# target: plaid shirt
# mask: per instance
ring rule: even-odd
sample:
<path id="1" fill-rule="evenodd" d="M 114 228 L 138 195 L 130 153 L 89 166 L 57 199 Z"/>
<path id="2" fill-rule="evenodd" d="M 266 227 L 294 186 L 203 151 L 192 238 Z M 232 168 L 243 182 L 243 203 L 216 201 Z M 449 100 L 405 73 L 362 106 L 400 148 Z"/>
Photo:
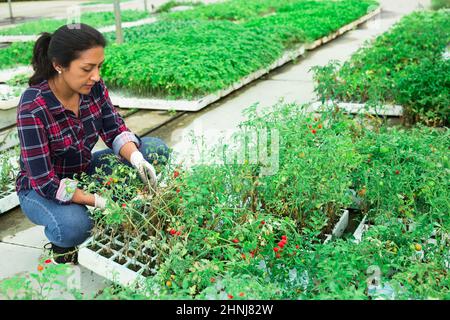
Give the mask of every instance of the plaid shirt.
<path id="1" fill-rule="evenodd" d="M 16 182 L 16 191 L 33 189 L 45 198 L 52 199 L 61 204 L 70 204 L 70 200 L 58 198 L 64 183 L 60 183 L 62 179 L 72 178 L 74 174 L 86 171 L 90 164 L 92 157 L 91 151 L 100 136 L 107 146 L 117 154 L 125 143 L 132 141 L 139 147 L 141 142 L 139 138 L 129 131 L 120 115 L 116 111 L 109 97 L 107 89 L 102 79 L 93 87 L 89 95 L 80 95 L 80 105 L 79 118 L 71 111 L 65 109 L 60 103 L 50 89 L 46 80 L 39 84 L 28 88 L 22 95 L 19 104 L 17 118 L 17 126 L 21 149 L 20 158 L 20 170 Z"/>

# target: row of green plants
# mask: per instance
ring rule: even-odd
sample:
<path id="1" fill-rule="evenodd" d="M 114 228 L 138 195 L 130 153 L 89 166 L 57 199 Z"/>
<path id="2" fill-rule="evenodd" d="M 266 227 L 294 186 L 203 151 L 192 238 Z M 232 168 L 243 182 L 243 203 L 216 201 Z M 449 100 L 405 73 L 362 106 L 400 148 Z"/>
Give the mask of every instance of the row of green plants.
<path id="1" fill-rule="evenodd" d="M 26 42 L 15 42 L 5 48 L 0 49 L 0 69 L 10 68 L 21 65 L 27 65 L 31 63 L 34 41 L 28 41 Z M 39 19 L 39 20 L 23 23 L 14 27 L 8 28 L 0 29 L 0 35 L 36 35 L 42 32 L 53 32 L 63 25 L 70 22 L 62 19 Z M 101 27 L 114 25 L 115 21 L 114 14 L 113 12 L 87 12 L 82 13 L 80 22 L 90 25 L 97 28 Z M 129 22 L 143 19 L 149 16 L 149 13 L 143 11 L 131 10 L 124 10 L 121 17 L 123 22 Z"/>
<path id="2" fill-rule="evenodd" d="M 221 2 L 205 6 L 200 6 L 194 10 L 185 11 L 166 15 L 163 17 L 168 20 L 179 19 L 190 20 L 194 19 L 217 20 L 227 20 L 241 23 L 250 20 L 250 19 L 277 13 L 282 8 L 291 3 L 303 3 L 307 5 L 312 2 L 316 2 L 317 1 L 293 0 L 282 1 L 270 0 L 251 0 L 247 1 L 229 0 L 230 1 Z"/>
<path id="3" fill-rule="evenodd" d="M 448 125 L 450 114 L 450 81 L 448 75 L 450 71 L 450 59 L 443 57 L 450 41 L 450 16 L 447 11 L 441 10 L 436 12 L 430 11 L 417 12 L 405 17 L 388 32 L 380 36 L 372 43 L 368 43 L 343 64 L 333 61 L 325 66 L 315 68 L 316 91 L 322 100 L 334 99 L 341 101 L 359 102 L 373 104 L 394 104 L 403 105 L 405 112 L 405 121 L 409 123 L 419 121 L 434 125 Z"/>
<path id="4" fill-rule="evenodd" d="M 435 10 L 438 10 L 444 8 L 450 8 L 450 0 L 431 0 L 431 8 Z"/>
<path id="5" fill-rule="evenodd" d="M 80 21 L 71 19 L 69 22 L 67 19 L 52 19 L 48 18 L 22 23 L 14 27 L 8 28 L 0 29 L 0 35 L 36 35 L 43 32 L 53 32 L 61 26 L 65 24 L 76 23 L 81 22 L 92 26 L 96 28 L 114 25 L 115 21 L 115 17 L 114 12 L 83 12 L 80 17 Z M 123 10 L 121 13 L 122 22 L 129 22 L 143 19 L 149 16 L 148 12 L 133 10 Z"/>
<path id="6" fill-rule="evenodd" d="M 364 15 L 374 10 L 378 7 L 378 1 L 367 0 L 361 1 L 343 0 L 345 1 L 324 1 L 320 2 L 312 1 L 292 1 L 282 6 L 277 10 L 277 14 L 270 14 L 261 18 L 252 18 L 247 21 L 246 26 L 263 30 L 263 32 L 274 33 L 278 33 L 284 40 L 283 42 L 288 45 L 296 41 L 296 36 L 302 34 L 306 42 L 312 42 L 337 30 L 341 27 L 354 21 Z"/>
<path id="7" fill-rule="evenodd" d="M 293 0 L 284 1 L 268 0 L 257 0 L 245 1 L 232 0 L 200 7 L 191 10 L 163 15 L 161 19 L 170 21 L 177 20 L 231 21 L 259 31 L 260 34 L 276 33 L 286 47 L 301 41 L 311 42 L 332 32 L 360 17 L 364 14 L 375 9 L 378 5 L 377 1 L 351 1 L 346 0 L 337 1 Z"/>
<path id="8" fill-rule="evenodd" d="M 20 65 L 26 65 L 31 64 L 32 54 L 34 43 L 33 41 L 29 41 L 25 42 L 15 42 L 5 48 L 0 49 L 0 69 L 11 68 Z M 42 19 L 35 21 L 27 22 L 11 28 L 0 29 L 0 35 L 35 35 L 44 32 L 51 32 L 70 22 L 60 19 Z M 90 25 L 97 28 L 101 27 L 114 25 L 115 21 L 114 14 L 113 12 L 87 12 L 82 13 L 80 22 Z M 123 22 L 131 22 L 149 17 L 149 13 L 143 11 L 131 10 L 124 10 L 121 17 Z"/>
<path id="9" fill-rule="evenodd" d="M 13 68 L 18 66 L 27 65 L 31 65 L 33 50 L 34 42 L 15 42 L 5 48 L 0 48 L 0 70 L 3 69 Z"/>
<path id="10" fill-rule="evenodd" d="M 110 41 L 102 74 L 107 84 L 113 88 L 119 88 L 134 94 L 173 99 L 200 97 L 228 87 L 255 71 L 268 67 L 279 58 L 287 50 L 329 34 L 373 9 L 375 2 L 371 0 L 358 1 L 354 0 L 343 0 L 330 2 L 295 0 L 286 2 L 260 0 L 247 2 L 237 1 L 227 1 L 222 3 L 199 6 L 182 14 L 176 13 L 167 14 L 157 23 L 124 29 L 125 44 L 121 45 L 114 44 L 115 33 L 105 34 Z M 33 43 L 15 43 L 0 51 L 0 69 L 30 63 Z M 219 15 L 223 7 L 229 7 L 247 19 L 240 24 L 230 20 L 226 14 Z M 261 8 L 256 16 L 247 13 L 253 12 L 255 6 Z M 214 18 L 204 19 L 203 10 Z M 264 13 L 268 10 L 276 10 L 268 15 Z"/>
<path id="11" fill-rule="evenodd" d="M 94 237 L 97 241 L 120 234 L 131 257 L 144 261 L 151 256 L 156 257 L 157 273 L 147 277 L 147 284 L 141 289 L 110 287 L 94 298 L 105 299 L 367 299 L 371 275 L 367 272 L 375 266 L 381 270 L 381 283 L 392 287 L 397 299 L 450 299 L 449 255 L 450 209 L 449 185 L 448 130 L 419 126 L 409 129 L 388 126 L 385 121 L 369 117 L 351 117 L 336 108 L 316 115 L 305 112 L 306 107 L 293 104 L 280 104 L 260 114 L 256 106 L 246 109 L 247 119 L 235 137 L 241 139 L 247 130 L 268 130 L 279 133 L 279 168 L 274 175 L 261 175 L 262 163 L 247 162 L 224 165 L 198 165 L 188 168 L 159 159 L 154 162 L 164 182 L 155 195 L 148 195 L 134 170 L 111 159 L 114 169 L 106 174 L 99 171 L 97 175 L 81 177 L 82 185 L 88 190 L 101 193 L 110 200 L 106 212 L 93 212 L 96 222 Z M 350 234 L 325 244 L 323 240 L 339 215 L 340 209 L 356 206 L 360 217 L 367 215 L 370 226 L 360 243 L 355 243 Z M 20 276 L 0 284 L 3 294 L 8 291 L 10 298 L 37 298 L 42 296 L 21 294 Z M 43 264 L 38 276 L 54 268 Z M 356 205 L 349 190 L 354 190 L 359 198 Z M 218 144 L 210 153 L 223 149 L 225 144 Z M 434 235 L 435 243 L 427 241 Z"/>
<path id="12" fill-rule="evenodd" d="M 172 22 L 159 22 L 139 28 L 131 28 L 123 31 L 127 43 L 123 45 L 112 44 L 107 47 L 106 60 L 102 69 L 102 76 L 110 88 L 120 88 L 137 94 L 171 99 L 180 98 L 190 98 L 207 94 L 227 87 L 255 71 L 269 65 L 283 53 L 283 47 L 273 35 L 259 35 L 243 26 L 224 21 L 209 22 L 197 21 L 176 21 Z"/>
<path id="13" fill-rule="evenodd" d="M 109 86 L 141 95 L 173 99 L 182 98 L 192 99 L 216 92 L 221 89 L 225 89 L 255 71 L 268 67 L 283 55 L 286 50 L 294 48 L 329 34 L 346 24 L 364 15 L 374 7 L 375 2 L 370 0 L 359 1 L 351 0 L 343 0 L 330 2 L 295 0 L 286 2 L 261 1 L 226 1 L 222 3 L 201 6 L 185 12 L 168 14 L 157 23 L 124 30 L 125 44 L 121 45 L 112 44 L 108 49 L 102 75 Z M 247 18 L 241 23 L 236 23 L 228 16 L 227 12 Z M 115 36 L 112 32 L 107 37 L 114 42 Z M 273 12 L 269 15 L 263 14 L 268 10 Z"/>
<path id="14" fill-rule="evenodd" d="M 154 13 L 166 13 L 178 7 L 187 6 L 189 7 L 200 6 L 204 4 L 202 2 L 194 1 L 182 1 L 170 0 L 157 8 Z"/>

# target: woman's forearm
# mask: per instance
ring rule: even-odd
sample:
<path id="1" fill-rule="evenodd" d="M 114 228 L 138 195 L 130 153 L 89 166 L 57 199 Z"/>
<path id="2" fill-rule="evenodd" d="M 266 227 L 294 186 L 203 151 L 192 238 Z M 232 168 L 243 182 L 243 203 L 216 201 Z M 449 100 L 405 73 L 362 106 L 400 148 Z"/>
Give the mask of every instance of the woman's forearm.
<path id="1" fill-rule="evenodd" d="M 75 203 L 84 205 L 95 206 L 95 199 L 94 195 L 83 191 L 82 189 L 77 188 L 72 198 L 72 202 Z M 120 155 L 126 159 L 126 160 L 130 161 L 131 155 L 134 151 L 138 151 L 138 150 L 135 143 L 133 142 L 129 142 L 122 146 L 120 150 Z"/>
<path id="2" fill-rule="evenodd" d="M 83 191 L 82 189 L 77 188 L 72 198 L 72 202 L 75 203 L 84 205 L 88 205 L 94 207 L 95 205 L 95 199 L 94 195 Z"/>
<path id="3" fill-rule="evenodd" d="M 130 162 L 131 155 L 134 151 L 138 151 L 138 148 L 137 148 L 135 143 L 130 141 L 123 145 L 121 149 L 120 150 L 120 155 L 128 161 Z"/>

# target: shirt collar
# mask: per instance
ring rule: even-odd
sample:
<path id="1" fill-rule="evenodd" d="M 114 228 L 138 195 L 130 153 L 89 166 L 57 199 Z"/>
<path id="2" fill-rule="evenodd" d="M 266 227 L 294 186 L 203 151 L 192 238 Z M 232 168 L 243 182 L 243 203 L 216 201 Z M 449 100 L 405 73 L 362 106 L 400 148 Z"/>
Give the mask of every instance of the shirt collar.
<path id="1" fill-rule="evenodd" d="M 65 111 L 65 109 L 56 97 L 50 88 L 47 80 L 43 80 L 40 84 L 40 86 L 41 92 L 46 102 L 47 106 L 49 110 L 52 114 L 57 114 L 61 113 Z M 84 95 L 80 93 L 80 111 L 84 109 L 88 106 L 89 96 Z"/>

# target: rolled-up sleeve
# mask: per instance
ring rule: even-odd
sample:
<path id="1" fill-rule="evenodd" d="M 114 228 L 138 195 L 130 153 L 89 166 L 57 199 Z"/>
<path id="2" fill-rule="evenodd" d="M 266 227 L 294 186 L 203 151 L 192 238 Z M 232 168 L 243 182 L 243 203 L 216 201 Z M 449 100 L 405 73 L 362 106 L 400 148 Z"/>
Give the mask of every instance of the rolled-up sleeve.
<path id="1" fill-rule="evenodd" d="M 127 142 L 134 142 L 139 149 L 142 140 L 128 129 L 119 113 L 115 109 L 110 99 L 108 91 L 102 79 L 100 82 L 101 92 L 102 98 L 101 108 L 102 116 L 102 128 L 99 133 L 101 138 L 109 148 L 112 148 L 115 154 L 119 155 L 120 150 Z"/>
<path id="2" fill-rule="evenodd" d="M 17 125 L 18 132 L 21 148 L 21 160 L 25 167 L 26 172 L 32 187 L 37 193 L 46 198 L 54 200 L 61 204 L 69 204 L 70 200 L 62 201 L 56 197 L 60 184 L 60 180 L 55 173 L 51 160 L 50 153 L 49 143 L 45 128 L 40 118 L 28 111 L 23 111 L 18 114 Z"/>

